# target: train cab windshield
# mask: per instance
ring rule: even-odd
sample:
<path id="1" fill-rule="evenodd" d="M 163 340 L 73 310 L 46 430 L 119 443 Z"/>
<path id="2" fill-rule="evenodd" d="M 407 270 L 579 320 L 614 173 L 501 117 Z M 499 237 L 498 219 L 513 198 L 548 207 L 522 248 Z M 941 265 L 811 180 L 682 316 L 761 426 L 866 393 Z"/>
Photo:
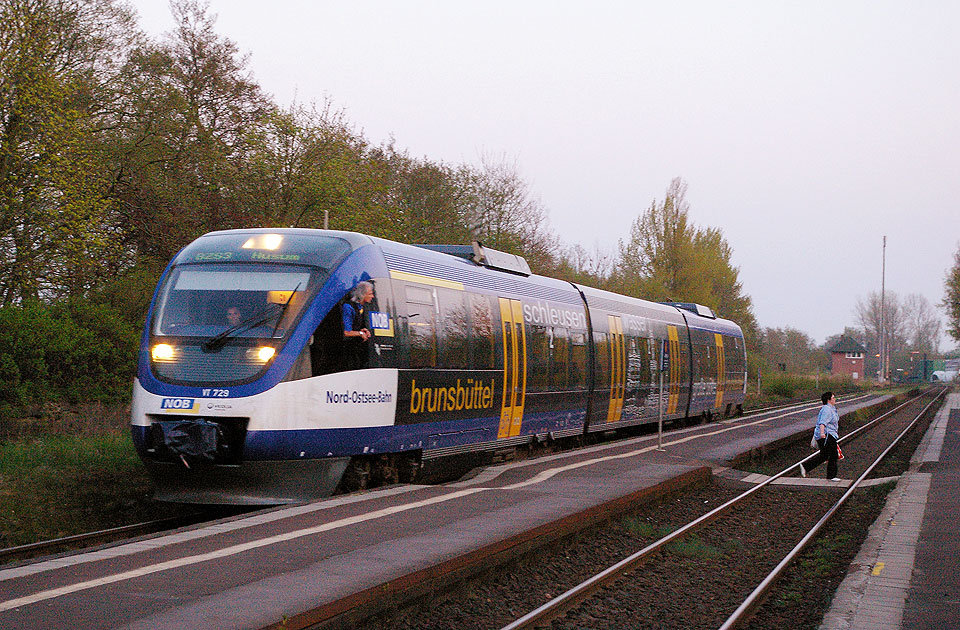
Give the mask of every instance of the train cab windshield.
<path id="1" fill-rule="evenodd" d="M 215 337 L 230 330 L 235 337 L 283 338 L 299 315 L 305 303 L 305 297 L 316 283 L 316 273 L 307 268 L 280 266 L 269 270 L 241 264 L 237 265 L 191 265 L 175 269 L 159 301 L 153 332 L 155 336 L 182 336 Z"/>
<path id="2" fill-rule="evenodd" d="M 239 383 L 256 377 L 280 349 L 312 297 L 329 276 L 330 270 L 351 251 L 351 246 L 341 239 L 333 237 L 257 233 L 251 234 L 230 233 L 205 236 L 192 243 L 178 255 L 158 295 L 150 330 L 152 335 L 151 362 L 154 373 L 162 380 L 178 383 Z"/>

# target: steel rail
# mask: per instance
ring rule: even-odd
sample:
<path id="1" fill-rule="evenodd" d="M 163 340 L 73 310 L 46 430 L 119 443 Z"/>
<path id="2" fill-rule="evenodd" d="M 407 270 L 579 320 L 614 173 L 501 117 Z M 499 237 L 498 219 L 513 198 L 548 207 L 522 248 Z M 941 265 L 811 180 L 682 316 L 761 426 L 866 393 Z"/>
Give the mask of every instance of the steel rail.
<path id="1" fill-rule="evenodd" d="M 917 396 L 907 401 L 887 412 L 873 419 L 854 430 L 846 434 L 838 440 L 838 443 L 848 441 L 861 432 L 892 415 L 907 405 L 928 394 L 928 391 L 923 391 Z"/>
<path id="2" fill-rule="evenodd" d="M 96 541 L 117 535 L 140 531 L 146 531 L 179 521 L 183 521 L 188 524 L 200 514 L 176 516 L 156 520 L 132 524 L 52 539 L 6 548 L 0 548 L 0 560 L 19 556 L 79 543 Z M 813 404 L 814 400 L 809 402 L 792 403 L 755 410 L 750 410 L 749 413 L 755 415 L 772 411 L 782 411 L 794 408 L 798 409 Z"/>
<path id="3" fill-rule="evenodd" d="M 813 400 L 796 402 L 789 402 L 782 405 L 775 405 L 767 407 L 745 410 L 743 415 L 752 414 L 760 414 L 770 412 L 784 411 L 795 408 L 798 410 L 805 407 L 810 407 L 823 405 L 818 398 Z M 851 402 L 872 396 L 873 394 L 858 393 L 844 398 L 837 398 L 842 402 Z"/>
<path id="4" fill-rule="evenodd" d="M 501 630 L 515 630 L 531 627 L 570 608 L 575 604 L 583 600 L 606 583 L 613 580 L 668 544 L 717 518 L 736 504 L 780 478 L 790 473 L 811 455 L 779 472 L 741 494 L 654 542 L 610 567 L 575 586 L 520 618 L 501 628 Z M 926 393 L 922 393 L 881 416 L 885 417 L 922 397 Z"/>
<path id="5" fill-rule="evenodd" d="M 948 388 L 943 388 L 937 396 L 927 404 L 924 408 L 874 461 L 851 485 L 838 501 L 832 506 L 800 541 L 766 577 L 723 624 L 718 630 L 730 630 L 743 620 L 746 615 L 752 610 L 799 553 L 803 551 L 834 514 L 848 499 L 873 470 L 917 423 L 937 400 L 946 392 Z"/>
<path id="6" fill-rule="evenodd" d="M 126 534 L 141 530 L 145 531 L 177 521 L 189 521 L 199 515 L 186 515 L 184 516 L 177 516 L 121 526 L 58 538 L 35 542 L 18 546 L 0 549 L 0 558 L 21 555 L 47 549 L 51 549 L 81 542 L 93 541 L 111 537 L 118 534 Z"/>

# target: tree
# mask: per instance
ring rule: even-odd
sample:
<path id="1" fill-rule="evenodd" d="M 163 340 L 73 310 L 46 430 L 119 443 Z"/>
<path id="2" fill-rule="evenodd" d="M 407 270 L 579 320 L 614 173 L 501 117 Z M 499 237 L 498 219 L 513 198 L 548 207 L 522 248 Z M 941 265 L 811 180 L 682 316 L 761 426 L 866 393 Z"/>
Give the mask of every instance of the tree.
<path id="1" fill-rule="evenodd" d="M 659 204 L 654 200 L 649 208 L 632 223 L 629 241 L 619 243 L 620 254 L 616 267 L 616 280 L 623 289 L 653 300 L 688 301 L 699 301 L 709 306 L 704 299 L 709 291 L 705 278 L 695 273 L 694 238 L 694 229 L 688 222 L 688 205 L 685 200 L 686 184 L 678 178 L 672 181 L 663 202 Z"/>
<path id="2" fill-rule="evenodd" d="M 130 9 L 111 0 L 7 0 L 0 5 L 0 235 L 0 306 L 82 292 L 107 272 L 120 251 L 110 194 L 111 174 L 103 157 L 103 136 L 116 120 L 114 105 L 120 65 L 136 36 Z"/>
<path id="3" fill-rule="evenodd" d="M 922 354 L 934 355 L 939 353 L 939 347 L 941 322 L 934 308 L 926 298 L 919 294 L 909 294 L 904 298 L 903 306 L 907 320 L 907 332 L 909 344 L 911 351 Z"/>
<path id="4" fill-rule="evenodd" d="M 768 371 L 780 369 L 792 373 L 801 373 L 810 372 L 817 368 L 822 366 L 822 354 L 813 341 L 806 333 L 789 327 L 783 329 L 767 327 L 763 332 L 760 343 L 760 353 Z"/>
<path id="5" fill-rule="evenodd" d="M 960 245 L 954 255 L 954 265 L 947 272 L 944 284 L 945 291 L 944 298 L 941 304 L 948 316 L 947 333 L 956 340 L 960 342 Z"/>
<path id="6" fill-rule="evenodd" d="M 581 244 L 575 244 L 567 248 L 561 248 L 553 273 L 558 278 L 599 288 L 608 288 L 613 271 L 616 256 L 612 250 L 606 250 L 596 243 L 589 253 Z"/>
<path id="7" fill-rule="evenodd" d="M 127 78 L 124 97 L 125 123 L 117 132 L 115 158 L 117 165 L 116 190 L 131 246 L 140 255 L 166 261 L 188 241 L 206 231 L 259 223 L 264 216 L 260 208 L 251 207 L 244 196 L 244 167 L 251 161 L 256 145 L 254 140 L 275 110 L 247 71 L 247 59 L 240 55 L 234 42 L 218 36 L 206 7 L 193 0 L 173 0 L 171 6 L 177 26 L 161 44 L 145 44 L 134 51 L 125 70 Z"/>
<path id="8" fill-rule="evenodd" d="M 351 130 L 343 119 L 342 112 L 333 109 L 329 99 L 322 107 L 293 105 L 286 110 L 274 110 L 265 117 L 263 125 L 250 130 L 251 156 L 240 165 L 239 184 L 248 206 L 258 209 L 262 216 L 260 222 L 265 225 L 323 228 L 325 219 L 332 228 L 355 229 L 345 222 L 347 216 L 357 209 L 357 175 L 366 147 L 366 141 Z"/>
<path id="9" fill-rule="evenodd" d="M 883 347 L 890 364 L 895 364 L 908 354 L 908 316 L 896 292 L 887 291 L 883 302 L 882 315 L 883 325 Z M 878 355 L 881 349 L 881 295 L 875 291 L 870 293 L 864 298 L 859 298 L 855 306 L 855 314 L 865 333 L 866 345 L 865 370 L 867 374 L 876 374 L 880 369 Z"/>
<path id="10" fill-rule="evenodd" d="M 738 270 L 732 263 L 732 250 L 719 229 L 713 228 L 700 229 L 690 223 L 688 216 L 689 205 L 685 199 L 686 184 L 677 177 L 671 183 L 661 204 L 655 200 L 648 209 L 632 223 L 629 241 L 619 241 L 619 253 L 611 282 L 616 290 L 649 300 L 695 302 L 708 306 L 721 315 L 737 321 L 743 329 L 750 348 L 755 348 L 758 331 L 750 297 L 744 294 Z"/>
<path id="11" fill-rule="evenodd" d="M 460 171 L 460 177 L 466 192 L 462 204 L 463 217 L 474 234 L 484 245 L 524 256 L 532 268 L 548 274 L 556 264 L 558 241 L 550 230 L 546 211 L 539 201 L 531 196 L 528 184 L 519 175 L 516 164 L 511 164 L 504 160 L 497 161 L 485 156 L 481 161 L 481 167 L 463 167 Z"/>

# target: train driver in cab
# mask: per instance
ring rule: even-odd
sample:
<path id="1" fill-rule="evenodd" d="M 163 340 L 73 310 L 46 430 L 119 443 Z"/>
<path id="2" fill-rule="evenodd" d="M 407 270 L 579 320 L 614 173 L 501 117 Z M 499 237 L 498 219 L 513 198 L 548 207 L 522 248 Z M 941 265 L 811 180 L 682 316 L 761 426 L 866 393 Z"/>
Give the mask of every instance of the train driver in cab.
<path id="1" fill-rule="evenodd" d="M 239 307 L 235 306 L 229 306 L 226 312 L 226 317 L 227 323 L 230 327 L 234 327 L 238 326 L 241 322 L 243 318 Z"/>
<path id="2" fill-rule="evenodd" d="M 372 334 L 366 324 L 366 307 L 374 298 L 374 288 L 372 283 L 365 281 L 361 281 L 349 292 L 349 297 L 341 307 L 342 315 L 343 335 L 346 347 L 345 358 L 346 369 L 357 369 L 365 367 L 368 356 L 369 340 Z"/>

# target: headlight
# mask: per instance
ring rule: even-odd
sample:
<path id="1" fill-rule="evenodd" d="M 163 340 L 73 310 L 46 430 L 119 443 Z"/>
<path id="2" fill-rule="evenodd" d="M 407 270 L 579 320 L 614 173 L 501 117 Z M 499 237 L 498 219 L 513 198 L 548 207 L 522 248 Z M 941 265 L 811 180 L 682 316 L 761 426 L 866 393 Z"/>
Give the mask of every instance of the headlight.
<path id="1" fill-rule="evenodd" d="M 153 361 L 163 362 L 172 361 L 175 356 L 175 351 L 174 347 L 168 344 L 162 343 L 153 347 L 151 354 Z"/>
<path id="2" fill-rule="evenodd" d="M 276 348 L 269 346 L 262 346 L 262 347 L 247 349 L 247 357 L 252 360 L 265 364 L 272 359 L 276 352 Z"/>

